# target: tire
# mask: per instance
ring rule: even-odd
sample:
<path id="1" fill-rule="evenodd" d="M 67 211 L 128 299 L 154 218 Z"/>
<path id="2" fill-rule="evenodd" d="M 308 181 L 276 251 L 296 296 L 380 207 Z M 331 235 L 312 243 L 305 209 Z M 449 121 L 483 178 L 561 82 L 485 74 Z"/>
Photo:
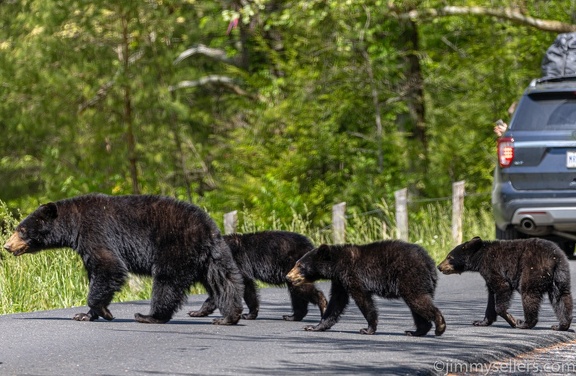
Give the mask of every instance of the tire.
<path id="1" fill-rule="evenodd" d="M 530 237 L 518 231 L 512 226 L 508 226 L 505 230 L 500 230 L 496 225 L 496 239 L 501 240 L 505 240 L 524 239 Z M 576 245 L 574 241 L 556 237 L 548 237 L 548 241 L 549 240 L 554 241 L 565 253 L 570 260 L 576 259 L 576 255 L 574 253 Z M 547 237 L 543 237 L 546 239 Z"/>
<path id="2" fill-rule="evenodd" d="M 563 240 L 561 241 L 557 241 L 557 243 L 561 249 L 565 252 L 568 258 L 572 260 L 576 258 L 574 254 L 575 246 L 576 245 L 574 241 L 567 240 Z"/>
<path id="3" fill-rule="evenodd" d="M 521 239 L 526 238 L 526 236 L 517 231 L 513 226 L 509 226 L 504 230 L 499 229 L 496 225 L 495 229 L 496 231 L 496 239 L 501 240 L 508 240 Z"/>

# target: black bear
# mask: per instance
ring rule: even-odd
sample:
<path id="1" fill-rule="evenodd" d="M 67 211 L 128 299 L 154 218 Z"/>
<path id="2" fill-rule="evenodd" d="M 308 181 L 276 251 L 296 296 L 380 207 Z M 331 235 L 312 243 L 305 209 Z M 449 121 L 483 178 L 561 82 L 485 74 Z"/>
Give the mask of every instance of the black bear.
<path id="1" fill-rule="evenodd" d="M 484 320 L 473 322 L 474 326 L 490 326 L 500 316 L 506 320 L 511 327 L 526 329 L 533 328 L 537 323 L 542 296 L 547 293 L 560 325 L 554 325 L 551 329 L 564 331 L 569 329 L 572 319 L 572 303 L 569 263 L 564 252 L 552 241 L 536 238 L 513 240 L 484 241 L 477 236 L 471 240 L 455 247 L 439 265 L 438 269 L 445 274 L 461 273 L 467 271 L 478 271 L 485 280 L 488 292 L 488 301 Z M 512 295 L 516 289 L 521 295 L 525 321 L 517 320 L 507 312 Z"/>
<path id="2" fill-rule="evenodd" d="M 239 233 L 224 235 L 225 240 L 229 246 L 236 263 L 244 279 L 244 298 L 249 310 L 248 314 L 243 314 L 241 318 L 251 320 L 257 318 L 259 310 L 259 299 L 255 280 L 274 285 L 280 285 L 287 284 L 293 309 L 293 315 L 283 315 L 284 320 L 293 321 L 301 321 L 308 312 L 308 303 L 318 305 L 322 315 L 326 309 L 327 301 L 323 293 L 311 283 L 306 283 L 295 287 L 286 279 L 286 275 L 295 264 L 297 260 L 314 247 L 310 240 L 303 235 L 286 231 L 262 231 L 260 232 L 239 234 Z M 211 295 L 204 303 L 199 311 L 188 312 L 192 316 L 205 316 L 211 314 L 215 309 L 214 299 Z"/>
<path id="3" fill-rule="evenodd" d="M 439 309 L 434 305 L 433 298 L 437 282 L 437 273 L 434 262 L 423 247 L 398 240 L 388 240 L 362 245 L 345 244 L 341 245 L 322 245 L 303 256 L 286 277 L 296 285 L 325 278 L 331 280 L 331 294 L 327 308 L 319 324 L 315 326 L 306 326 L 304 330 L 315 331 L 323 331 L 333 327 L 349 302 L 349 295 L 353 298 L 368 322 L 368 328 L 360 330 L 361 334 L 374 334 L 377 328 L 378 313 L 372 297 L 375 294 L 387 299 L 403 299 L 410 309 L 416 326 L 416 331 L 406 331 L 406 335 L 419 336 L 426 335 L 435 322 L 435 335 L 442 335 L 446 327 L 445 320 Z"/>
<path id="4" fill-rule="evenodd" d="M 67 247 L 74 249 L 82 258 L 89 279 L 88 312 L 74 315 L 76 321 L 92 321 L 101 317 L 110 321 L 114 318 L 107 308 L 116 292 L 120 290 L 127 278 L 128 273 L 151 276 L 153 281 L 150 315 L 135 314 L 136 321 L 146 323 L 167 323 L 185 301 L 190 287 L 195 282 L 201 282 L 215 299 L 217 305 L 224 317 L 213 321 L 215 324 L 232 325 L 237 323 L 241 316 L 243 287 L 241 275 L 217 226 L 207 213 L 194 205 L 166 197 L 143 195 L 109 196 L 101 194 L 89 194 L 42 205 L 20 223 L 4 247 L 16 256 L 48 249 Z"/>

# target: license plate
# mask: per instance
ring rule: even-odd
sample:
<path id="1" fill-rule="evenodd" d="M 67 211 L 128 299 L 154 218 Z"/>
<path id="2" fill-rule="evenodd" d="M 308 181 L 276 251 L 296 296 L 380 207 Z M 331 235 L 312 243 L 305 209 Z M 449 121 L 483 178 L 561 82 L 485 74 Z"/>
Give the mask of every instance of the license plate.
<path id="1" fill-rule="evenodd" d="M 576 151 L 567 151 L 566 158 L 566 167 L 569 168 L 576 168 Z"/>

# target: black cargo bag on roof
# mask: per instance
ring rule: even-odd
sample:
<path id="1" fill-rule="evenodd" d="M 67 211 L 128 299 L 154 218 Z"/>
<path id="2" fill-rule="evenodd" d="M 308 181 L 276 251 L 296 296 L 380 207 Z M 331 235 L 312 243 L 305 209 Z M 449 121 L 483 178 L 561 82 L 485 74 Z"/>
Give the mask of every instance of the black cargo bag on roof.
<path id="1" fill-rule="evenodd" d="M 541 64 L 542 70 L 542 77 L 548 78 L 553 77 L 571 76 L 576 75 L 576 32 L 568 33 L 559 34 L 552 45 L 548 49 L 545 54 Z"/>
<path id="2" fill-rule="evenodd" d="M 545 54 L 541 64 L 542 70 L 542 77 L 547 78 L 553 77 L 572 76 L 576 75 L 576 32 L 568 33 L 559 34 L 552 45 L 548 49 Z"/>

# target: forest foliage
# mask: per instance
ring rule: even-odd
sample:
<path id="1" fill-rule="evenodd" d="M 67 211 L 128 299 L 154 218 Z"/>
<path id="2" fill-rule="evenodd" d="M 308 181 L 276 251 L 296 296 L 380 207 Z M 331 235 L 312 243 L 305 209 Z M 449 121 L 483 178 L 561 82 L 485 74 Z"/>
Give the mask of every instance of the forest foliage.
<path id="1" fill-rule="evenodd" d="M 509 119 L 508 109 L 532 79 L 539 76 L 542 56 L 558 33 L 569 29 L 546 30 L 522 21 L 523 17 L 557 22 L 571 28 L 576 8 L 573 1 L 505 0 L 450 1 L 452 7 L 490 9 L 493 13 L 455 12 L 442 0 L 293 0 L 242 0 L 220 1 L 174 0 L 121 1 L 0 0 L 0 175 L 0 200 L 25 214 L 43 202 L 90 192 L 113 194 L 149 193 L 173 196 L 205 207 L 218 219 L 227 211 L 243 209 L 263 223 L 300 214 L 320 225 L 330 222 L 331 205 L 345 200 L 351 213 L 363 213 L 393 199 L 394 191 L 408 186 L 414 200 L 450 196 L 452 182 L 465 179 L 473 210 L 487 208 L 495 158 L 495 138 L 491 127 L 496 118 Z"/>

